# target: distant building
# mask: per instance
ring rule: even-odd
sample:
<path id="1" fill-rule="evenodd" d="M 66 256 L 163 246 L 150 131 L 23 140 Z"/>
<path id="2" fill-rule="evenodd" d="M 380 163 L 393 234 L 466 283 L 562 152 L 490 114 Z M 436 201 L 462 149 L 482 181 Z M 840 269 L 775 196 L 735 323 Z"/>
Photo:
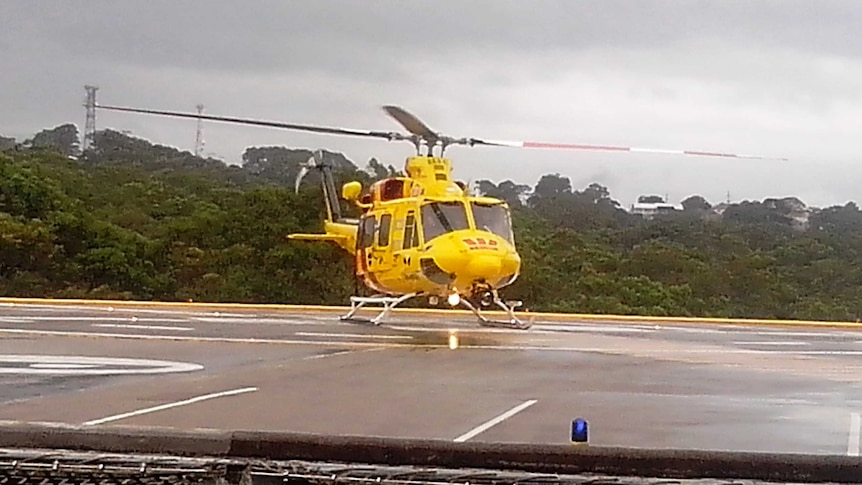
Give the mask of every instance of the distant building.
<path id="1" fill-rule="evenodd" d="M 785 197 L 783 198 L 770 198 L 764 199 L 763 204 L 771 209 L 780 211 L 791 219 L 793 227 L 802 230 L 807 229 L 809 216 L 814 212 L 814 209 L 810 208 L 803 202 L 799 199 L 795 197 Z"/>
<path id="2" fill-rule="evenodd" d="M 712 207 L 711 211 L 716 215 L 720 216 L 729 208 L 731 204 L 726 202 L 722 202 Z"/>
<path id="3" fill-rule="evenodd" d="M 631 214 L 638 215 L 648 220 L 652 219 L 658 215 L 672 213 L 681 209 L 682 208 L 669 203 L 663 202 L 650 203 L 642 202 L 632 204 L 630 212 Z"/>

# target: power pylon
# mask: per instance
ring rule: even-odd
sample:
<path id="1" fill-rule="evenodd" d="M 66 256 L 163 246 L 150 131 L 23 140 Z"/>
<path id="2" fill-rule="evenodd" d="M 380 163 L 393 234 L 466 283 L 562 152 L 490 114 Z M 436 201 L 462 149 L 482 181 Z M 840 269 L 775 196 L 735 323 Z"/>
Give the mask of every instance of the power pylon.
<path id="1" fill-rule="evenodd" d="M 92 148 L 95 142 L 96 122 L 96 92 L 99 87 L 92 85 L 85 85 L 86 97 L 84 106 L 86 109 L 86 116 L 85 125 L 82 143 L 82 153 Z"/>
<path id="2" fill-rule="evenodd" d="M 202 119 L 198 118 L 197 123 L 197 127 L 195 145 L 195 156 L 202 157 L 204 148 L 203 132 L 203 128 Z M 204 109 L 204 105 L 199 103 L 196 107 L 198 116 L 202 114 Z"/>

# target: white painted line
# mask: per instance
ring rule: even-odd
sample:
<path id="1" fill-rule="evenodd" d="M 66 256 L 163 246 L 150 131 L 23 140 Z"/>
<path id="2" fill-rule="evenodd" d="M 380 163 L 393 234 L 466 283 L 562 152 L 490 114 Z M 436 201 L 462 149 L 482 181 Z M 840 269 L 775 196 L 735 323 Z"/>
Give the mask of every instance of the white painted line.
<path id="1" fill-rule="evenodd" d="M 539 334 L 554 334 L 558 335 L 564 332 L 555 332 L 551 330 L 546 330 L 536 329 L 541 325 L 535 325 L 528 330 L 505 328 L 491 328 L 465 325 L 461 326 L 429 327 L 394 325 L 385 325 L 388 329 L 400 331 L 435 333 L 462 332 L 466 334 L 516 334 L 520 335 Z"/>
<path id="2" fill-rule="evenodd" d="M 202 401 L 257 391 L 256 386 L 238 389 L 199 396 L 185 400 L 161 405 L 129 412 L 106 417 L 85 422 L 83 425 L 86 426 L 96 425 L 119 420 L 131 417 L 155 412 L 196 403 Z"/>
<path id="3" fill-rule="evenodd" d="M 668 331 L 672 331 L 684 333 L 703 334 L 724 334 L 729 332 L 723 330 L 704 328 L 688 327 L 678 326 L 666 325 L 661 327 L 662 330 Z"/>
<path id="4" fill-rule="evenodd" d="M 734 341 L 733 344 L 738 345 L 747 345 L 770 346 L 803 346 L 810 345 L 810 342 L 788 341 Z"/>
<path id="5" fill-rule="evenodd" d="M 482 424 L 453 440 L 455 442 L 464 442 L 500 423 L 520 412 L 535 404 L 538 401 L 534 399 L 533 400 L 529 400 Z"/>
<path id="6" fill-rule="evenodd" d="M 831 339 L 844 338 L 848 337 L 853 338 L 859 334 L 856 332 L 849 332 L 845 329 L 836 329 L 833 331 L 797 331 L 757 330 L 755 326 L 750 328 L 724 327 L 717 329 L 676 326 L 667 325 L 661 327 L 661 329 L 675 332 L 697 334 L 738 334 L 740 337 L 745 336 L 810 337 L 815 338 L 819 337 Z"/>
<path id="7" fill-rule="evenodd" d="M 10 354 L 0 354 L 0 375 L 53 375 L 76 376 L 84 375 L 88 376 L 105 375 L 145 375 L 180 372 L 191 372 L 203 369 L 202 365 L 198 364 L 144 359 L 74 356 Z"/>
<path id="8" fill-rule="evenodd" d="M 166 341 L 208 342 L 254 344 L 308 345 L 317 346 L 349 345 L 356 347 L 414 348 L 418 345 L 407 342 L 379 342 L 259 338 L 208 337 L 200 336 L 135 334 L 50 330 L 39 330 L 16 328 L 0 328 L 0 334 L 7 334 L 70 337 L 93 337 L 144 340 Z M 691 348 L 680 349 L 638 348 L 652 352 L 671 355 L 676 354 L 708 355 L 713 354 L 765 355 L 862 355 L 862 351 L 830 351 L 774 350 L 738 348 L 705 349 Z M 602 353 L 618 353 L 628 349 L 616 347 L 582 346 L 499 345 L 490 344 L 488 345 L 460 345 L 459 349 L 511 351 L 587 352 Z M 424 348 L 448 348 L 448 343 L 434 344 L 430 343 L 417 346 Z M 522 335 L 524 331 L 513 331 Z"/>
<path id="9" fill-rule="evenodd" d="M 321 359 L 338 356 L 352 354 L 357 352 L 355 351 L 340 351 L 335 353 L 327 354 L 319 354 L 306 357 L 301 360 L 314 360 Z"/>
<path id="10" fill-rule="evenodd" d="M 850 425 L 848 438 L 847 453 L 848 456 L 860 456 L 860 432 L 862 432 L 862 419 L 860 419 L 860 413 L 851 413 L 850 420 Z"/>
<path id="11" fill-rule="evenodd" d="M 139 318 L 134 316 L 126 317 L 81 317 L 59 316 L 29 316 L 20 318 L 33 321 L 49 321 L 62 323 L 67 322 L 77 322 L 81 321 L 88 322 L 133 322 L 176 323 L 188 322 L 188 319 L 152 318 Z"/>
<path id="12" fill-rule="evenodd" d="M 852 356 L 858 356 L 862 355 L 862 351 L 844 350 L 837 350 L 807 351 L 803 351 L 786 351 L 785 353 L 789 354 L 802 355 L 816 355 L 833 356 L 837 355 Z M 774 353 L 780 353 L 778 352 L 771 352 Z"/>
<path id="13" fill-rule="evenodd" d="M 360 350 L 350 350 L 340 351 L 332 353 L 326 354 L 318 354 L 310 356 L 305 357 L 299 360 L 305 361 L 321 359 L 338 356 L 352 354 L 366 353 L 379 351 L 387 349 L 384 347 L 375 347 L 373 348 L 368 348 Z"/>
<path id="14" fill-rule="evenodd" d="M 254 314 L 232 313 L 228 313 L 216 311 L 193 311 L 173 310 L 168 308 L 162 309 L 129 308 L 125 310 L 126 312 L 139 313 L 164 314 L 167 315 L 181 315 L 190 318 L 194 316 L 210 316 L 217 317 L 221 316 L 228 317 L 246 317 L 244 316 L 254 317 Z"/>
<path id="15" fill-rule="evenodd" d="M 157 325 L 145 325 L 123 324 L 92 324 L 93 327 L 110 328 L 136 329 L 149 330 L 183 331 L 191 331 L 195 328 L 189 327 L 159 326 Z"/>
<path id="16" fill-rule="evenodd" d="M 412 336 L 396 335 L 385 335 L 363 334 L 341 333 L 306 332 L 295 332 L 295 335 L 300 336 L 335 338 L 359 338 L 378 339 L 401 340 L 410 340 L 414 338 Z"/>
<path id="17" fill-rule="evenodd" d="M 831 332 L 813 332 L 791 331 L 773 331 L 737 332 L 739 333 L 750 334 L 762 336 L 774 336 L 797 337 L 816 337 L 835 338 L 844 337 L 850 335 L 859 335 L 855 332 L 849 333 L 843 330 L 838 330 Z"/>
<path id="18" fill-rule="evenodd" d="M 657 331 L 653 328 L 632 327 L 614 326 L 584 325 L 555 325 L 539 324 L 532 327 L 560 333 L 588 332 L 586 333 L 649 333 Z"/>
<path id="19" fill-rule="evenodd" d="M 22 329 L 18 328 L 0 328 L 0 334 L 9 334 L 64 337 L 85 337 L 141 340 L 191 342 L 207 342 L 253 344 L 273 344 L 296 345 L 329 346 L 337 345 L 341 346 L 348 345 L 355 347 L 366 347 L 413 348 L 413 344 L 397 342 L 338 341 L 326 340 L 283 339 L 267 338 L 204 337 L 200 336 L 135 334 L 98 332 Z M 443 344 L 435 346 L 443 349 Z M 429 345 L 433 349 L 435 345 Z"/>
<path id="20" fill-rule="evenodd" d="M 191 320 L 207 323 L 236 324 L 251 325 L 249 324 L 268 325 L 321 325 L 321 322 L 311 321 L 307 318 L 297 319 L 293 319 L 288 317 L 282 318 L 260 318 L 256 317 L 242 318 L 203 317 L 195 317 Z"/>
<path id="21" fill-rule="evenodd" d="M 301 360 L 312 360 L 321 359 L 354 353 L 356 352 L 349 350 L 347 351 L 341 351 L 328 354 L 318 354 L 302 358 Z"/>

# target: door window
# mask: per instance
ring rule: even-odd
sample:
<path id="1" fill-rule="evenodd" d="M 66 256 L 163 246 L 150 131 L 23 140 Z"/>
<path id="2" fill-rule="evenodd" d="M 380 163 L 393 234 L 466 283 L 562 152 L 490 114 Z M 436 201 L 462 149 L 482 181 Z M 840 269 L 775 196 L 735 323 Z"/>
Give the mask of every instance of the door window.
<path id="1" fill-rule="evenodd" d="M 418 246 L 418 236 L 415 218 L 415 211 L 409 211 L 406 217 L 404 231 L 402 249 L 409 249 Z"/>
<path id="2" fill-rule="evenodd" d="M 378 230 L 377 247 L 387 247 L 389 244 L 390 237 L 391 215 L 389 214 L 383 214 L 380 219 Z"/>
<path id="3" fill-rule="evenodd" d="M 372 246 L 375 237 L 376 225 L 376 218 L 373 216 L 367 216 L 362 219 L 360 231 L 361 231 L 359 242 L 360 248 L 367 248 Z"/>

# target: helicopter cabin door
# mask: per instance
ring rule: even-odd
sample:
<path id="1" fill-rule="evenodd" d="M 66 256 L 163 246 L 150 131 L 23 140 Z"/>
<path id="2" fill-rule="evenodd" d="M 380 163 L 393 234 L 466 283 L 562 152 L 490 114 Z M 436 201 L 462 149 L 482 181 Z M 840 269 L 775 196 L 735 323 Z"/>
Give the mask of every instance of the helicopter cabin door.
<path id="1" fill-rule="evenodd" d="M 378 213 L 377 220 L 376 236 L 374 239 L 372 247 L 372 255 L 374 271 L 387 271 L 393 268 L 393 247 L 392 243 L 393 229 L 393 216 L 391 212 Z"/>
<path id="2" fill-rule="evenodd" d="M 367 280 L 366 276 L 370 271 L 374 271 L 372 255 L 372 246 L 376 237 L 377 220 L 375 215 L 371 214 L 366 214 L 360 218 L 356 243 L 355 261 L 356 273 Z"/>
<path id="3" fill-rule="evenodd" d="M 392 260 L 390 243 L 392 226 L 392 213 L 379 213 L 373 214 L 369 213 L 360 218 L 359 231 L 357 239 L 356 263 L 357 273 L 363 275 L 370 273 L 385 271 L 392 268 Z"/>

